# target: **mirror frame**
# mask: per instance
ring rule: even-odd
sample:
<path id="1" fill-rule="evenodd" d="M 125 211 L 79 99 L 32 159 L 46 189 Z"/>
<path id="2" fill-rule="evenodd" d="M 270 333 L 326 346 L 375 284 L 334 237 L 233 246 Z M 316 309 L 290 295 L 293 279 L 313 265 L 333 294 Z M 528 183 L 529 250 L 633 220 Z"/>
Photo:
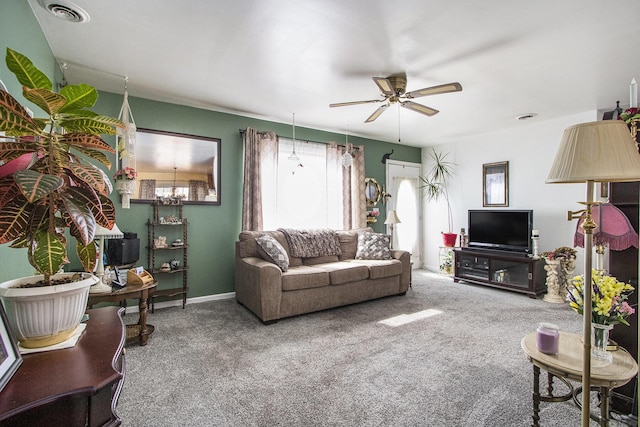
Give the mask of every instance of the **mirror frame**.
<path id="1" fill-rule="evenodd" d="M 374 178 L 365 178 L 365 193 L 366 203 L 367 207 L 372 207 L 376 205 L 379 201 L 381 196 L 381 187 Z M 369 195 L 372 190 L 373 194 Z"/>
<path id="2" fill-rule="evenodd" d="M 187 144 L 194 142 L 205 141 L 213 144 L 213 157 L 215 157 L 212 176 L 213 182 L 217 197 L 215 201 L 195 201 L 185 200 L 181 203 L 185 205 L 221 205 L 221 139 L 217 138 L 209 137 L 173 132 L 156 130 L 144 128 L 138 128 L 136 131 L 136 155 L 137 159 L 136 166 L 139 174 L 145 172 L 144 169 L 139 167 L 140 163 L 139 159 L 141 155 L 151 155 L 153 154 L 143 152 L 139 147 L 139 134 L 144 133 L 146 137 L 156 135 L 160 138 L 166 138 L 177 139 L 181 142 Z M 130 203 L 149 204 L 153 203 L 155 199 L 142 199 L 131 196 Z M 157 170 L 157 172 L 164 172 L 164 170 Z M 166 172 L 172 172 L 170 169 Z"/>

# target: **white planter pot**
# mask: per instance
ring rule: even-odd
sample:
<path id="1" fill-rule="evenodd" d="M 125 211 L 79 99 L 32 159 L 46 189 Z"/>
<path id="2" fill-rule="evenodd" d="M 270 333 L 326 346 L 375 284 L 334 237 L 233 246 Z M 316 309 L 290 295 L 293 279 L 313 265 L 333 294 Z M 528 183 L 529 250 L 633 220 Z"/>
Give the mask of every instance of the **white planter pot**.
<path id="1" fill-rule="evenodd" d="M 21 346 L 25 348 L 35 348 L 53 345 L 64 341 L 72 335 L 85 313 L 90 286 L 100 281 L 97 277 L 88 273 L 61 273 L 52 276 L 53 279 L 81 274 L 83 279 L 77 282 L 42 287 L 22 288 L 15 287 L 25 283 L 30 283 L 42 279 L 42 275 L 22 278 L 0 283 L 0 297 L 4 306 L 10 326 L 15 338 L 19 340 Z"/>

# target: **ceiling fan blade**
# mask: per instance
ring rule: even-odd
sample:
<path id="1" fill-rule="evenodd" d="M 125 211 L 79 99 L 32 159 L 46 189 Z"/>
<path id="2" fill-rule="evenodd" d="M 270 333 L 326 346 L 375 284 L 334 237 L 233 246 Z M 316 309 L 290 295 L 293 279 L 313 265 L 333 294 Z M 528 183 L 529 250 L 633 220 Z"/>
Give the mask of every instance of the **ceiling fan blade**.
<path id="1" fill-rule="evenodd" d="M 371 100 L 357 101 L 338 103 L 333 103 L 328 106 L 330 107 L 338 107 L 356 105 L 370 103 L 382 102 L 385 99 L 380 99 L 376 100 Z"/>
<path id="2" fill-rule="evenodd" d="M 440 112 L 438 110 L 410 101 L 405 101 L 400 103 L 402 107 L 406 108 L 411 110 L 428 116 L 432 116 Z"/>
<path id="3" fill-rule="evenodd" d="M 462 91 L 462 87 L 460 83 L 456 82 L 425 88 L 418 90 L 409 92 L 404 95 L 407 98 L 414 98 L 438 94 L 454 92 Z"/>
<path id="4" fill-rule="evenodd" d="M 391 82 L 388 78 L 378 77 L 372 77 L 372 78 L 383 94 L 387 96 L 394 95 L 395 95 L 395 91 L 393 86 Z"/>
<path id="5" fill-rule="evenodd" d="M 388 103 L 381 106 L 377 109 L 365 120 L 365 124 L 373 121 L 379 117 L 384 111 L 385 109 L 389 107 Z"/>

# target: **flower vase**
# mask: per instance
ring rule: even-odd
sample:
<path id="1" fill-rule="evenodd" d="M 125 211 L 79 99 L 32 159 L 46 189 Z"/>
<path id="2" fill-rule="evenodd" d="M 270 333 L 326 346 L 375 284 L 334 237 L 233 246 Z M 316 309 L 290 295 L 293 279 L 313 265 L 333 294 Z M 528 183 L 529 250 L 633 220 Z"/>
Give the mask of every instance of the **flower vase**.
<path id="1" fill-rule="evenodd" d="M 131 195 L 135 192 L 136 186 L 136 180 L 120 179 L 115 180 L 115 187 L 118 191 L 122 197 L 122 208 L 126 209 L 130 208 L 130 199 Z"/>
<path id="2" fill-rule="evenodd" d="M 546 264 L 544 267 L 547 272 L 546 282 L 547 292 L 543 298 L 544 301 L 554 303 L 564 303 L 565 299 L 563 295 L 558 275 L 558 269 L 560 265 L 560 260 L 556 259 L 545 259 Z"/>
<path id="3" fill-rule="evenodd" d="M 607 351 L 607 347 L 609 339 L 610 330 L 613 329 L 613 325 L 600 324 L 596 323 L 592 323 L 591 346 L 592 344 L 592 357 L 598 359 L 607 363 L 611 363 L 613 358 L 610 352 Z"/>

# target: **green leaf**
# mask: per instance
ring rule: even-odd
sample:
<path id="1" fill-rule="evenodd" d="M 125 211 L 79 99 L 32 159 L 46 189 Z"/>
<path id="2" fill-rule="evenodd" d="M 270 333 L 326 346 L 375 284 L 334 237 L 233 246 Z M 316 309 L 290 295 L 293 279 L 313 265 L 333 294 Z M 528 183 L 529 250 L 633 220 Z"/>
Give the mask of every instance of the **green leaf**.
<path id="1" fill-rule="evenodd" d="M 47 275 L 52 275 L 58 272 L 63 264 L 68 263 L 66 252 L 66 240 L 63 234 L 55 233 L 50 233 L 45 230 L 40 230 L 34 236 L 28 249 L 30 262 L 40 273 Z"/>
<path id="2" fill-rule="evenodd" d="M 96 246 L 94 242 L 89 243 L 88 245 L 84 245 L 81 241 L 77 241 L 77 249 L 76 249 L 78 257 L 85 271 L 92 272 L 96 266 L 97 260 L 97 253 Z"/>
<path id="3" fill-rule="evenodd" d="M 68 169 L 75 178 L 83 182 L 101 194 L 108 195 L 112 189 L 109 179 L 103 171 L 91 164 L 72 163 L 68 165 Z"/>
<path id="4" fill-rule="evenodd" d="M 53 89 L 52 83 L 46 75 L 41 71 L 25 56 L 20 53 L 9 48 L 7 48 L 6 57 L 6 64 L 9 69 L 17 78 L 22 85 L 31 88 L 41 88 L 51 90 Z"/>
<path id="5" fill-rule="evenodd" d="M 78 151 L 88 157 L 104 164 L 107 168 L 111 169 L 112 164 L 108 157 L 103 153 L 101 151 L 77 147 L 73 147 Z"/>
<path id="6" fill-rule="evenodd" d="M 77 147 L 81 147 L 90 149 L 94 149 L 106 151 L 111 153 L 115 153 L 115 150 L 98 135 L 89 134 L 85 133 L 69 133 L 60 138 L 59 142 Z"/>
<path id="7" fill-rule="evenodd" d="M 15 181 L 19 186 L 22 193 L 30 203 L 32 203 L 45 197 L 63 186 L 64 182 L 62 178 L 55 175 L 42 174 L 28 169 L 15 172 L 13 175 Z"/>
<path id="8" fill-rule="evenodd" d="M 95 88 L 87 84 L 80 84 L 78 85 L 70 85 L 63 87 L 60 91 L 60 93 L 67 101 L 63 108 L 59 110 L 60 113 L 69 112 L 93 107 L 98 98 L 98 93 Z"/>
<path id="9" fill-rule="evenodd" d="M 33 207 L 23 196 L 19 195 L 8 203 L 0 208 L 0 244 L 4 244 L 12 241 L 21 236 L 28 228 L 29 221 Z"/>
<path id="10" fill-rule="evenodd" d="M 49 90 L 40 88 L 33 88 L 23 87 L 23 94 L 26 99 L 37 105 L 50 116 L 54 114 L 65 105 L 66 99 L 61 95 Z"/>
<path id="11" fill-rule="evenodd" d="M 64 194 L 62 197 L 65 213 L 78 230 L 80 236 L 75 236 L 86 245 L 93 241 L 95 230 L 95 220 L 90 210 L 87 206 L 81 204 L 76 200 Z"/>
<path id="12" fill-rule="evenodd" d="M 107 123 L 103 120 L 98 120 L 95 118 L 101 116 L 97 116 L 92 118 L 83 118 L 64 120 L 60 120 L 60 125 L 69 132 L 76 133 L 103 134 L 112 135 L 116 133 L 115 130 L 114 125 Z"/>
<path id="13" fill-rule="evenodd" d="M 31 134 L 38 135 L 41 130 L 40 126 L 30 116 L 23 106 L 14 98 L 8 93 L 0 90 L 0 131 L 5 131 L 9 134 Z"/>

